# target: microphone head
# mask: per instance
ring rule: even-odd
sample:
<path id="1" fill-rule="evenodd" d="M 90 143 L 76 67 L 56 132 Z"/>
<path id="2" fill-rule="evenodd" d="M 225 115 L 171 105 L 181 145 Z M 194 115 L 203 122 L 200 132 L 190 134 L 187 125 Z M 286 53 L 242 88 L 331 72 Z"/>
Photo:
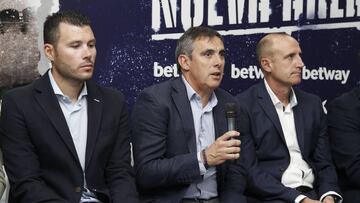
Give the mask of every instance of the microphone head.
<path id="1" fill-rule="evenodd" d="M 227 103 L 225 104 L 226 118 L 235 118 L 237 117 L 236 112 L 236 104 L 234 103 Z"/>

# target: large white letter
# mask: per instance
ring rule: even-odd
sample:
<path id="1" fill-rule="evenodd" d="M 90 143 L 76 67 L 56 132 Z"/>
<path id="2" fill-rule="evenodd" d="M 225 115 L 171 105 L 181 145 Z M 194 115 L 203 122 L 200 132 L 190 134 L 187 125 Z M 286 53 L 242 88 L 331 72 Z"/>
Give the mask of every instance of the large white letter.
<path id="1" fill-rule="evenodd" d="M 315 5 L 316 1 L 314 0 L 308 0 L 307 3 L 307 19 L 314 19 L 315 17 Z"/>
<path id="2" fill-rule="evenodd" d="M 333 18 L 340 18 L 344 17 L 344 11 L 343 9 L 339 9 L 339 1 L 337 0 L 333 0 L 331 1 L 330 12 L 330 17 Z"/>
<path id="3" fill-rule="evenodd" d="M 356 12 L 357 12 L 357 16 L 360 16 L 360 0 L 356 0 L 356 3 L 353 1 L 355 0 L 347 0 L 346 9 L 346 17 L 355 17 L 355 12 Z M 355 3 L 357 8 L 357 11 L 356 11 L 355 10 Z"/>
<path id="4" fill-rule="evenodd" d="M 244 7 L 245 1 L 243 0 L 228 0 L 228 6 L 229 20 L 229 24 L 241 24 L 242 22 L 243 15 L 244 11 Z"/>
<path id="5" fill-rule="evenodd" d="M 159 0 L 152 0 L 152 29 L 156 32 L 160 29 L 161 21 L 161 15 L 160 10 L 162 9 L 164 16 L 165 24 L 166 28 L 171 28 L 176 27 L 176 15 L 177 11 L 176 6 L 176 0 L 161 0 L 161 6 Z M 170 8 L 171 5 L 171 10 Z"/>
<path id="6" fill-rule="evenodd" d="M 159 31 L 161 22 L 160 15 L 160 2 L 157 0 L 152 0 L 152 28 L 155 32 Z"/>
<path id="7" fill-rule="evenodd" d="M 184 30 L 186 30 L 190 28 L 192 26 L 198 26 L 202 24 L 204 16 L 204 0 L 194 0 L 194 17 L 195 18 L 191 19 L 191 0 L 182 0 L 181 3 L 181 21 L 183 25 Z"/>
<path id="8" fill-rule="evenodd" d="M 257 15 L 258 9 L 257 0 L 249 0 L 249 4 L 248 17 L 248 22 L 251 23 L 256 23 L 257 21 Z"/>
<path id="9" fill-rule="evenodd" d="M 353 17 L 355 15 L 354 0 L 347 0 L 346 7 L 346 17 Z"/>
<path id="10" fill-rule="evenodd" d="M 269 17 L 271 13 L 270 4 L 269 0 L 260 0 L 259 4 L 260 18 L 260 22 L 269 22 Z"/>
<path id="11" fill-rule="evenodd" d="M 294 16 L 294 20 L 298 20 L 300 16 L 303 12 L 303 0 L 294 0 L 293 2 Z"/>
<path id="12" fill-rule="evenodd" d="M 291 15 L 292 17 L 291 13 L 292 15 L 291 2 L 292 4 L 291 0 L 283 0 L 283 5 L 282 3 L 283 9 L 282 15 L 283 17 L 283 21 L 291 21 Z"/>
<path id="13" fill-rule="evenodd" d="M 204 1 L 202 0 L 194 0 L 194 16 L 192 20 L 191 15 L 191 5 L 192 1 L 190 0 L 182 0 L 181 3 L 181 18 L 184 30 L 186 30 L 192 26 L 198 26 L 202 24 L 203 20 L 203 9 Z"/>
<path id="14" fill-rule="evenodd" d="M 216 9 L 217 0 L 209 0 L 208 3 L 208 25 L 212 26 L 217 25 L 222 25 L 223 23 L 223 17 L 217 15 L 217 7 Z"/>
<path id="15" fill-rule="evenodd" d="M 194 11 L 193 26 L 199 26 L 203 23 L 204 13 L 204 0 L 196 0 L 192 1 L 194 2 Z"/>
<path id="16" fill-rule="evenodd" d="M 319 0 L 318 9 L 318 17 L 321 19 L 325 19 L 327 16 L 327 5 L 326 0 Z"/>

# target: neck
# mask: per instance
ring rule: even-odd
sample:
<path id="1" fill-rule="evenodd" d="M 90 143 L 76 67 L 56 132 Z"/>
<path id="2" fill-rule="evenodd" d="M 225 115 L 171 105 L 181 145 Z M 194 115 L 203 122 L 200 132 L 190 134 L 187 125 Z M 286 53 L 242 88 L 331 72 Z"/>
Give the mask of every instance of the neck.
<path id="1" fill-rule="evenodd" d="M 75 103 L 78 99 L 80 93 L 84 85 L 84 81 L 72 80 L 68 78 L 62 77 L 55 71 L 52 71 L 53 77 L 56 83 L 64 95 L 68 96 L 72 102 L 73 103 Z"/>
<path id="2" fill-rule="evenodd" d="M 269 86 L 274 93 L 282 103 L 286 106 L 289 104 L 291 90 L 291 86 L 285 86 L 281 84 L 274 82 L 271 80 L 266 80 Z"/>
<path id="3" fill-rule="evenodd" d="M 185 73 L 184 76 L 185 79 L 188 83 L 200 97 L 201 99 L 202 107 L 205 107 L 208 103 L 212 94 L 213 90 L 209 88 L 193 85 L 197 83 L 192 82 L 191 78 L 187 77 L 186 77 Z"/>

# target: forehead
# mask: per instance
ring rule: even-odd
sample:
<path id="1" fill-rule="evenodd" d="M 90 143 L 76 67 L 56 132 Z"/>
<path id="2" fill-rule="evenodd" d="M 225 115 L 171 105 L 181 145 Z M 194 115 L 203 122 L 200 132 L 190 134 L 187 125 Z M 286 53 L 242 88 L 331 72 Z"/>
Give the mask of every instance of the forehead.
<path id="1" fill-rule="evenodd" d="M 289 36 L 282 36 L 274 38 L 273 45 L 275 47 L 299 47 L 299 44 L 293 37 Z"/>
<path id="2" fill-rule="evenodd" d="M 298 42 L 293 38 L 289 36 L 282 36 L 273 39 L 273 45 L 272 43 L 274 54 L 283 54 L 297 52 L 301 52 L 301 49 Z"/>
<path id="3" fill-rule="evenodd" d="M 224 45 L 221 39 L 215 36 L 216 37 L 203 37 L 203 36 L 195 39 L 193 44 L 194 48 L 194 50 L 197 49 L 213 49 L 219 51 L 223 50 L 224 49 Z"/>
<path id="4" fill-rule="evenodd" d="M 94 35 L 90 26 L 86 25 L 87 26 L 78 26 L 66 23 L 61 22 L 59 25 L 59 40 L 64 40 L 68 41 L 77 40 L 84 40 L 82 39 L 90 40 L 94 39 Z"/>

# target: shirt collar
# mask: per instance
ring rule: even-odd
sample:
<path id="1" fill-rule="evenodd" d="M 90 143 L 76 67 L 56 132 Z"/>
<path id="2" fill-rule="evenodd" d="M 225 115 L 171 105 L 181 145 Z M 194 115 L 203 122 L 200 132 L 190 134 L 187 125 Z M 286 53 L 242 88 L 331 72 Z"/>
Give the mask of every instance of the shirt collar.
<path id="1" fill-rule="evenodd" d="M 55 94 L 58 95 L 68 97 L 68 96 L 63 94 L 63 93 L 57 84 L 51 72 L 51 68 L 48 72 L 49 77 L 51 85 L 53 89 Z M 87 87 L 86 82 L 85 80 L 84 85 L 78 97 L 78 100 L 82 98 L 84 96 L 88 95 Z"/>
<path id="2" fill-rule="evenodd" d="M 187 93 L 187 96 L 189 100 L 190 101 L 197 98 L 200 99 L 200 94 L 199 96 L 196 92 L 186 80 L 184 76 L 182 74 L 181 76 L 183 81 L 185 85 Z M 216 106 L 218 102 L 215 92 L 212 92 L 212 94 L 209 101 L 207 107 L 209 104 L 211 108 L 215 107 Z"/>
<path id="3" fill-rule="evenodd" d="M 268 93 L 269 94 L 271 99 L 274 106 L 280 105 L 280 103 L 283 107 L 283 104 L 281 102 L 272 90 L 268 84 L 265 78 L 264 80 L 265 86 Z M 292 87 L 291 86 L 290 99 L 290 103 L 289 101 L 290 107 L 291 108 L 292 108 L 298 104 L 297 99 L 294 91 Z"/>

